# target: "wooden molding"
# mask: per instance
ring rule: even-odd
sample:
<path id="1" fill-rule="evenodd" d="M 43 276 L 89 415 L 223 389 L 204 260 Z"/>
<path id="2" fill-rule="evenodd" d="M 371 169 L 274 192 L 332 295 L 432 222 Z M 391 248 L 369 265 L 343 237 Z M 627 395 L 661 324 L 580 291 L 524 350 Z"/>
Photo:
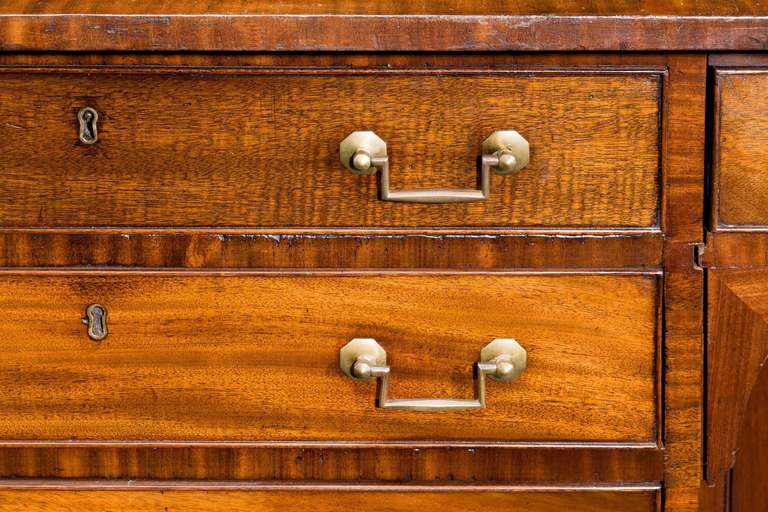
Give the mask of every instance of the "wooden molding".
<path id="1" fill-rule="evenodd" d="M 239 15 L 215 14 L 161 15 L 100 14 L 13 14 L 0 16 L 0 51 L 7 51 L 239 51 L 542 51 L 763 50 L 768 46 L 768 16 L 630 16 L 456 15 L 434 14 L 402 15 L 251 14 Z"/>
<path id="2" fill-rule="evenodd" d="M 662 238 L 660 233 L 646 232 L 555 233 L 551 232 L 448 232 L 442 231 L 402 232 L 286 232 L 280 231 L 217 233 L 205 231 L 165 232 L 141 232 L 46 231 L 38 232 L 0 231 L 0 267 L 82 267 L 210 268 L 448 268 L 455 266 L 466 268 L 624 268 L 657 269 L 661 266 Z"/>
<path id="3" fill-rule="evenodd" d="M 125 442 L 57 444 L 26 443 L 10 444 L 4 441 L 0 447 L 0 478 L 105 479 L 127 479 L 131 480 L 162 479 L 333 481 L 359 482 L 370 481 L 395 482 L 447 482 L 464 483 L 493 481 L 543 483 L 556 481 L 561 483 L 587 481 L 620 482 L 660 481 L 663 477 L 663 451 L 651 444 L 630 445 L 614 443 L 571 443 L 558 446 L 534 443 L 507 446 L 499 445 L 458 444 L 450 445 L 435 443 L 425 446 L 415 443 L 367 445 L 329 444 L 319 446 L 311 443 L 240 445 L 236 443 L 200 444 L 188 443 L 129 443 Z M 190 459 L 200 464 L 189 464 Z"/>

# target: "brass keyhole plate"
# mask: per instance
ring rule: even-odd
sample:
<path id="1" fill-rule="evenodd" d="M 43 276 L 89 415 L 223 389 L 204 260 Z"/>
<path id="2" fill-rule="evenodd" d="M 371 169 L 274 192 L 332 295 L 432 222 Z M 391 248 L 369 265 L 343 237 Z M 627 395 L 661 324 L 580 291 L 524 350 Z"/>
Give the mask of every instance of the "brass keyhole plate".
<path id="1" fill-rule="evenodd" d="M 79 130 L 78 135 L 81 142 L 88 145 L 95 144 L 98 140 L 98 122 L 99 116 L 97 111 L 90 107 L 83 107 L 77 114 L 79 126 Z"/>
<path id="2" fill-rule="evenodd" d="M 107 319 L 107 311 L 105 307 L 99 304 L 92 304 L 87 307 L 85 321 L 87 328 L 88 336 L 93 340 L 100 341 L 106 338 L 108 334 Z"/>

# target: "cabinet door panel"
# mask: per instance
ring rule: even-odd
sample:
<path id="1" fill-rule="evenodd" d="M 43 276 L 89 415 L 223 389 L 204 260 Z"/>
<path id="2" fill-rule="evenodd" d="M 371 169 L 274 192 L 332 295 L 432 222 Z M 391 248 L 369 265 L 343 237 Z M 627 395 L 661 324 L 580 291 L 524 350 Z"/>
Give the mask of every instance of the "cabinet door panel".
<path id="1" fill-rule="evenodd" d="M 708 473 L 713 511 L 749 512 L 767 509 L 765 486 L 768 479 L 768 433 L 764 428 L 768 415 L 768 372 L 763 366 L 768 354 L 768 270 L 714 270 L 709 272 L 708 311 Z"/>

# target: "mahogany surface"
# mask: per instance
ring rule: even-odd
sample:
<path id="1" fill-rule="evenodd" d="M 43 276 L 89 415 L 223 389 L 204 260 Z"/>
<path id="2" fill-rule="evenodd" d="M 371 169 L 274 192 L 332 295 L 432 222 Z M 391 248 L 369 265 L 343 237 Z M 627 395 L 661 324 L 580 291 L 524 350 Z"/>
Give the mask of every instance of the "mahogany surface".
<path id="1" fill-rule="evenodd" d="M 0 426 L 0 436 L 5 439 L 304 441 L 596 441 L 653 442 L 656 438 L 656 349 L 658 279 L 651 275 L 466 274 L 352 273 L 187 275 L 155 272 L 140 274 L 4 274 L 0 280 L 0 308 L 16 320 L 1 325 L 0 414 L 9 419 Z M 393 397 L 470 398 L 473 393 L 472 367 L 482 348 L 494 338 L 516 338 L 528 350 L 530 366 L 520 379 L 509 383 L 488 382 L 489 407 L 483 410 L 434 413 L 375 409 L 375 382 L 354 382 L 339 369 L 339 349 L 353 338 L 375 338 L 387 351 L 391 372 L 390 393 Z M 90 341 L 81 320 L 88 305 L 95 303 L 107 308 L 109 335 L 101 342 Z M 619 358 L 605 359 L 608 350 L 615 350 Z M 30 317 L 27 312 L 42 309 L 46 312 Z"/>
<path id="2" fill-rule="evenodd" d="M 644 0 L 640 2 L 632 0 L 421 0 L 414 1 L 388 0 L 373 2 L 362 0 L 321 0 L 313 2 L 294 0 L 136 0 L 129 1 L 103 0 L 5 0 L 0 8 L 0 14 L 140 14 L 163 15 L 186 14 L 337 14 L 371 14 L 386 15 L 411 14 L 480 15 L 484 14 L 507 15 L 593 15 L 597 16 L 628 15 L 658 16 L 663 15 L 696 16 L 768 16 L 768 5 L 747 0 L 680 0 L 673 2 L 661 0 Z"/>
<path id="3" fill-rule="evenodd" d="M 6 69 L 0 76 L 0 120 L 6 140 L 4 180 L 0 186 L 0 222 L 7 227 L 457 227 L 530 226 L 561 227 L 651 227 L 658 223 L 660 74 L 623 69 L 610 74 L 584 71 L 532 73 L 523 71 L 470 69 L 426 71 L 416 62 L 416 69 L 339 68 L 266 70 L 119 68 Z M 377 198 L 377 177 L 355 175 L 339 163 L 339 143 L 354 130 L 373 130 L 387 142 L 393 189 L 474 189 L 478 180 L 477 162 L 483 140 L 496 130 L 515 129 L 529 140 L 534 156 L 529 165 L 514 176 L 492 175 L 490 197 L 484 201 L 435 205 L 386 202 Z M 73 124 L 77 112 L 87 105 L 99 112 L 99 142 L 89 146 L 79 143 Z"/>
<path id="4" fill-rule="evenodd" d="M 383 1 L 182 1 L 8 0 L 0 5 L 0 329 L 0 403 L 0 510 L 278 510 L 333 510 L 368 503 L 370 510 L 511 508 L 529 511 L 753 512 L 765 507 L 766 453 L 765 418 L 768 280 L 768 214 L 764 204 L 768 6 L 757 1 Z M 362 326 L 387 346 L 397 396 L 469 396 L 469 367 L 486 338 L 511 327 L 532 333 L 529 381 L 489 385 L 489 408 L 476 414 L 424 417 L 374 409 L 375 383 L 354 383 L 339 373 L 334 351 Z M 464 206 L 391 205 L 377 201 L 375 179 L 347 175 L 335 156 L 337 141 L 355 128 L 380 131 L 389 144 L 395 187 L 472 187 L 480 141 L 504 124 L 531 138 L 532 164 L 516 178 L 493 176 L 490 202 Z M 92 296 L 115 305 L 113 332 L 99 345 L 85 338 L 80 316 Z M 76 142 L 76 108 L 91 101 L 104 112 L 100 143 L 87 149 Z M 289 348 L 299 345 L 305 355 L 292 361 Z"/>
<path id="5" fill-rule="evenodd" d="M 715 77 L 716 111 L 716 133 L 713 178 L 713 194 L 715 205 L 713 221 L 718 229 L 733 226 L 743 227 L 768 225 L 768 154 L 768 102 L 764 93 L 768 85 L 768 70 L 733 68 L 717 68 Z"/>
<path id="6" fill-rule="evenodd" d="M 517 51 L 738 50 L 766 50 L 767 11 L 764 3 L 745 0 L 625 1 L 546 0 L 481 1 L 461 0 L 368 2 L 359 0 L 309 2 L 253 0 L 158 2 L 142 0 L 127 2 L 85 0 L 13 0 L 0 6 L 0 48 L 13 51 L 33 50 L 98 51 L 106 50 L 221 51 L 356 51 L 422 51 L 513 50 Z"/>
<path id="7" fill-rule="evenodd" d="M 768 292 L 768 260 L 765 255 L 766 237 L 766 212 L 761 200 L 766 191 L 764 172 L 760 163 L 768 161 L 768 147 L 764 144 L 763 127 L 768 120 L 768 113 L 761 91 L 765 87 L 766 55 L 724 55 L 710 58 L 713 80 L 712 200 L 711 225 L 713 231 L 699 250 L 699 263 L 708 274 L 708 322 L 706 362 L 708 370 L 707 389 L 708 401 L 706 441 L 707 483 L 702 492 L 703 510 L 741 512 L 766 509 L 764 481 L 768 480 L 768 467 L 765 463 L 768 443 L 764 427 L 768 413 L 765 406 L 766 386 L 765 360 L 768 355 L 768 311 L 764 305 Z"/>

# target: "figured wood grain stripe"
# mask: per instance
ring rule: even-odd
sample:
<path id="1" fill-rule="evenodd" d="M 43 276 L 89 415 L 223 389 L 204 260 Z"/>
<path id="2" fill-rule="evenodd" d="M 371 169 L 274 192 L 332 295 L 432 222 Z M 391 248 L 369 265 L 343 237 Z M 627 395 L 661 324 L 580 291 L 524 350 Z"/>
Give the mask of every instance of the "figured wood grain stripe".
<path id="1" fill-rule="evenodd" d="M 99 233 L 84 230 L 73 232 L 49 232 L 0 231 L 0 267 L 64 267 L 87 266 L 210 268 L 534 268 L 657 268 L 661 267 L 662 239 L 661 233 L 588 233 L 505 233 L 491 232 L 487 233 L 426 231 L 421 233 L 387 232 L 225 232 L 109 232 Z"/>
<path id="2" fill-rule="evenodd" d="M 207 275 L 119 273 L 105 274 L 59 272 L 53 275 L 4 273 L 0 278 L 0 306 L 7 320 L 0 325 L 0 416 L 9 419 L 0 424 L 0 437 L 7 439 L 267 440 L 608 441 L 654 441 L 656 436 L 658 276 L 638 274 L 383 274 Z M 472 395 L 471 368 L 482 347 L 494 337 L 515 337 L 529 350 L 529 371 L 517 383 L 489 383 L 489 408 L 480 411 L 437 414 L 378 410 L 374 407 L 375 383 L 353 382 L 338 369 L 338 350 L 353 337 L 375 337 L 388 351 L 392 371 L 391 396 L 463 397 Z M 81 320 L 87 304 L 101 303 L 109 310 L 109 337 L 100 343 L 89 340 Z"/>
<path id="3" fill-rule="evenodd" d="M 515 72 L 511 70 L 294 70 L 156 70 L 82 69 L 29 71 L 6 68 L 0 75 L 0 126 L 4 137 L 3 172 L 0 182 L 0 221 L 4 227 L 295 227 L 652 227 L 658 225 L 661 73 L 644 71 L 572 73 Z M 377 198 L 377 177 L 356 175 L 340 166 L 338 144 L 354 130 L 373 130 L 389 144 L 392 189 L 477 187 L 477 160 L 483 139 L 500 129 L 517 129 L 532 144 L 530 165 L 516 176 L 493 176 L 490 199 L 478 202 L 430 205 L 383 202 Z M 77 143 L 76 114 L 86 103 L 100 113 L 98 144 L 87 146 Z"/>
<path id="4" fill-rule="evenodd" d="M 106 479 L 221 480 L 270 480 L 428 482 L 481 482 L 485 481 L 574 483 L 586 481 L 617 482 L 659 481 L 663 479 L 663 452 L 657 446 L 608 443 L 564 443 L 559 446 L 537 443 L 514 446 L 504 442 L 493 445 L 432 443 L 366 444 L 270 443 L 161 443 L 92 442 L 74 440 L 65 442 L 0 442 L 0 478 Z"/>

